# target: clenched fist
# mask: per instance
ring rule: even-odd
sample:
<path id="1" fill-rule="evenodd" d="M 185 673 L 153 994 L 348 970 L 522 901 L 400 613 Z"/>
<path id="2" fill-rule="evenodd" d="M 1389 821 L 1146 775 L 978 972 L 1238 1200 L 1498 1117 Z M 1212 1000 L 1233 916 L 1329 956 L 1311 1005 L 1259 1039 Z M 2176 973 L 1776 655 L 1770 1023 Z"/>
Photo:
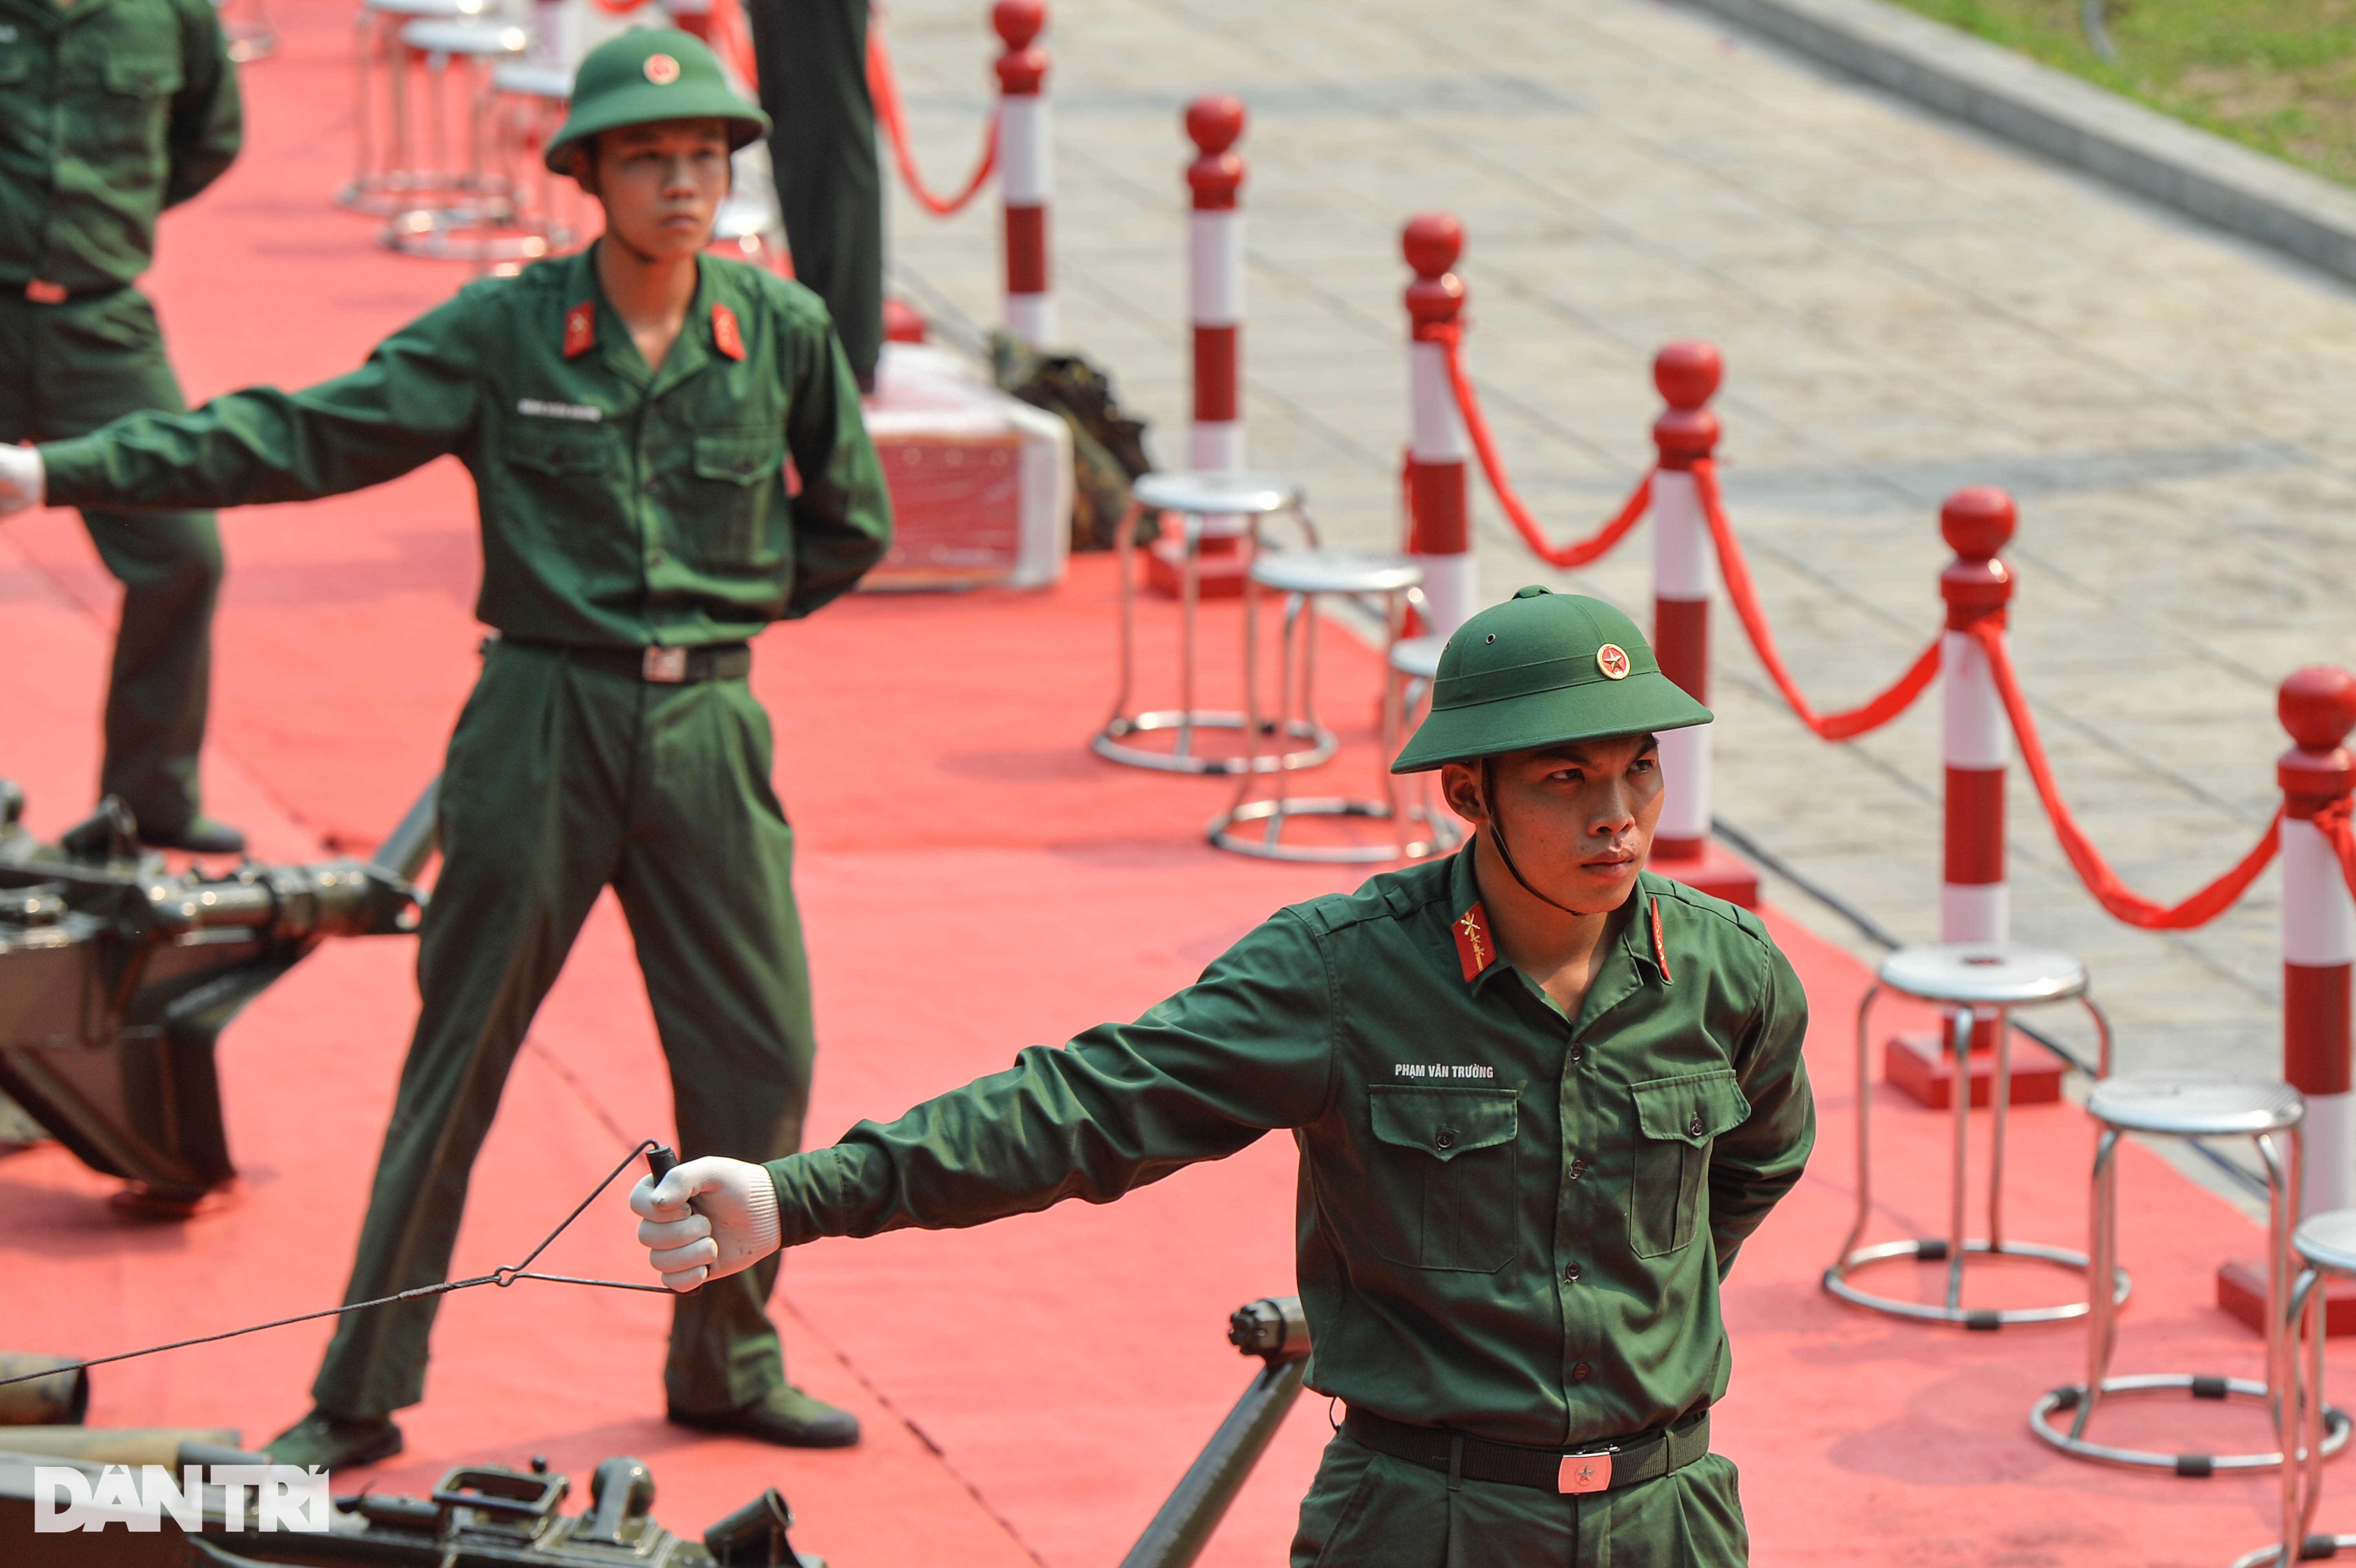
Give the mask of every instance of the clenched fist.
<path id="1" fill-rule="evenodd" d="M 678 1165 L 658 1185 L 651 1177 L 641 1178 L 629 1197 L 630 1207 L 642 1220 L 637 1229 L 637 1242 L 649 1248 L 649 1264 L 671 1290 L 686 1293 L 706 1281 L 741 1272 L 780 1247 L 781 1234 L 775 1189 L 768 1171 L 761 1165 L 719 1157 L 704 1157 Z"/>

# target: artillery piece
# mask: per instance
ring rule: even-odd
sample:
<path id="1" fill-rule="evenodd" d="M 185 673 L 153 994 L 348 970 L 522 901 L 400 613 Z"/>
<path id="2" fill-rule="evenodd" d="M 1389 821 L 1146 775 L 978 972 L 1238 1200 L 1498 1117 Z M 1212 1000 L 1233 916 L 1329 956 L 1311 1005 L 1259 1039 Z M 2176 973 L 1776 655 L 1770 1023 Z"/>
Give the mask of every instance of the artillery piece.
<path id="1" fill-rule="evenodd" d="M 141 850 L 131 812 L 114 796 L 49 846 L 22 827 L 23 789 L 0 779 L 0 1088 L 87 1165 L 128 1183 L 117 1202 L 142 1212 L 183 1218 L 236 1175 L 228 1152 L 213 1048 L 220 1032 L 243 1007 L 329 937 L 400 934 L 415 931 L 425 898 L 411 882 L 434 849 L 436 784 L 431 784 L 370 861 L 343 859 L 292 867 L 247 862 L 224 878 L 170 872 L 162 855 Z"/>

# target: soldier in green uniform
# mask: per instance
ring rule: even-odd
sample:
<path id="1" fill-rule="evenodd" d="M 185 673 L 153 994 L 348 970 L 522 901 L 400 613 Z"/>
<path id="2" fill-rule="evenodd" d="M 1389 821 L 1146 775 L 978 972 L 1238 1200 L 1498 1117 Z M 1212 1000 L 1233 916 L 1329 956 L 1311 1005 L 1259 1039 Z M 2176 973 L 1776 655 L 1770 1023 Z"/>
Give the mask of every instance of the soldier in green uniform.
<path id="1" fill-rule="evenodd" d="M 227 171 L 240 148 L 241 123 L 237 81 L 210 0 L 0 0 L 0 444 L 82 435 L 135 409 L 186 409 L 149 301 L 133 284 L 151 263 L 159 211 L 191 198 Z M 243 836 L 199 812 L 198 768 L 209 697 L 211 618 L 223 569 L 214 519 L 203 510 L 124 510 L 95 497 L 81 515 L 102 562 L 124 588 L 104 719 L 101 788 L 125 800 L 148 844 L 218 854 L 241 851 Z"/>
<path id="2" fill-rule="evenodd" d="M 570 117 L 547 154 L 604 204 L 607 229 L 588 252 L 477 283 L 383 342 L 358 371 L 300 392 L 247 389 L 182 416 L 135 415 L 82 439 L 0 453 L 0 507 L 49 498 L 126 507 L 284 502 L 352 491 L 455 453 L 477 483 L 485 563 L 477 614 L 498 633 L 452 739 L 440 793 L 441 870 L 421 935 L 421 1013 L 380 1157 L 347 1301 L 379 1297 L 444 1279 L 476 1156 L 524 1032 L 601 889 L 613 886 L 630 925 L 668 1060 L 682 1147 L 766 1160 L 798 1148 L 814 1047 L 806 962 L 790 881 L 793 835 L 771 787 L 771 726 L 747 687 L 751 637 L 773 621 L 808 615 L 848 590 L 889 546 L 889 505 L 850 373 L 820 304 L 804 289 L 753 268 L 701 256 L 734 149 L 766 128 L 761 113 L 728 91 L 708 48 L 683 33 L 635 30 L 593 52 L 580 67 Z M 811 1446 L 855 1443 L 857 1421 L 790 1388 L 766 1307 L 776 1264 L 677 1303 L 665 1383 L 673 1421 Z M 281 1464 L 345 1466 L 399 1452 L 392 1412 L 422 1399 L 432 1299 L 342 1318 L 313 1390 L 316 1409 L 268 1447 Z"/>
<path id="3" fill-rule="evenodd" d="M 1664 676 L 1633 623 L 1601 602 L 1531 589 L 1471 619 L 1447 645 L 1430 714 L 1394 770 L 1442 769 L 1446 800 L 1477 829 L 1469 848 L 1279 912 L 1135 1024 L 1102 1026 L 881 1125 L 862 1122 L 833 1147 L 761 1165 L 693 1160 L 631 1197 L 655 1267 L 680 1290 L 820 1236 L 971 1225 L 1077 1196 L 1097 1203 L 1287 1128 L 1301 1150 L 1297 1279 L 1315 1346 L 1307 1381 L 1349 1405 L 1301 1512 L 1292 1563 L 1426 1568 L 1535 1564 L 1636 1568 L 1742 1563 L 1748 1552 L 1732 1464 L 1708 1451 L 1708 1408 L 1728 1388 L 1730 1362 L 1718 1292 L 1740 1244 L 1802 1175 L 1815 1121 L 1801 1051 L 1806 1007 L 1797 977 L 1753 914 L 1642 870 L 1662 802 L 1654 732 L 1710 718 Z"/>

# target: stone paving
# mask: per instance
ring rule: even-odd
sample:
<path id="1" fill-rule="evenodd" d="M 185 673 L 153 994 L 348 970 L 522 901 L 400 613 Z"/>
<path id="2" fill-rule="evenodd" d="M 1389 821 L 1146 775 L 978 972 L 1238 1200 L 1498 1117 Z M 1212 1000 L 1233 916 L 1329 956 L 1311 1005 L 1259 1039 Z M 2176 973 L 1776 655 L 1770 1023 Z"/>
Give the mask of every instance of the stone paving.
<path id="1" fill-rule="evenodd" d="M 1057 192 L 1054 219 L 1065 337 L 1111 369 L 1167 462 L 1184 458 L 1183 101 L 1200 91 L 1232 91 L 1250 106 L 1247 366 L 1251 459 L 1303 479 L 1329 536 L 1386 548 L 1398 540 L 1398 464 L 1406 428 L 1399 224 L 1416 209 L 1448 208 L 1467 225 L 1468 357 L 1515 481 L 1560 539 L 1608 517 L 1648 460 L 1652 350 L 1673 336 L 1707 336 L 1727 355 L 1722 464 L 1730 507 L 1789 663 L 1821 709 L 1857 703 L 1896 676 L 1938 624 L 1936 504 L 1956 485 L 1993 482 L 2018 496 L 2016 656 L 2065 791 L 2094 840 L 2137 891 L 2176 900 L 2238 859 L 2274 809 L 2275 684 L 2301 662 L 2354 663 L 2356 443 L 2342 415 L 2356 387 L 2356 291 L 1670 6 L 1631 0 L 1529 0 L 1515 6 L 1436 7 L 1397 0 L 1056 0 L 1051 29 Z M 1790 720 L 1722 603 L 1714 625 L 1719 815 L 1909 941 L 1936 937 L 1940 781 L 1935 696 L 1893 727 L 1848 747 L 1822 745 Z M 2014 935 L 2083 955 L 2121 1029 L 2120 1061 L 2279 1071 L 2276 875 L 2207 931 L 2158 936 L 2115 923 L 2079 887 L 2017 767 L 2011 805 Z M 921 154 L 937 186 L 962 173 L 987 103 L 988 40 L 970 0 L 895 0 L 888 22 Z M 894 197 L 892 247 L 908 289 L 988 323 L 997 311 L 997 214 L 987 202 L 946 223 Z M 1649 619 L 1649 539 L 1643 529 L 1599 569 L 1567 578 L 1536 563 L 1483 496 L 1479 528 L 1485 593 L 1546 580 L 1607 595 Z M 1770 879 L 1768 896 L 1861 954 L 1876 951 L 1816 902 Z"/>

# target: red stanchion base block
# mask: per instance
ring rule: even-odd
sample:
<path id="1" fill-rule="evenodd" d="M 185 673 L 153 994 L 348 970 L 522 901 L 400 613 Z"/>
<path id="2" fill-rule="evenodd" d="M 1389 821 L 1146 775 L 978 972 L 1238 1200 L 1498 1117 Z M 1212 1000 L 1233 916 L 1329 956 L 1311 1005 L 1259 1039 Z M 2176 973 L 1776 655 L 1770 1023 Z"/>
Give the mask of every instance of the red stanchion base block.
<path id="1" fill-rule="evenodd" d="M 2264 1262 L 2256 1260 L 2234 1260 L 2220 1266 L 2216 1275 L 2216 1302 L 2220 1307 L 2254 1331 L 2262 1331 L 2265 1295 L 2265 1273 Z M 2326 1278 L 2325 1331 L 2327 1338 L 2356 1336 L 2356 1282 Z"/>
<path id="2" fill-rule="evenodd" d="M 1714 840 L 1703 840 L 1698 856 L 1670 859 L 1655 851 L 1646 869 L 1696 890 L 1748 909 L 1755 909 L 1760 900 L 1757 871 Z"/>
<path id="3" fill-rule="evenodd" d="M 887 297 L 884 304 L 883 315 L 885 336 L 888 341 L 921 344 L 927 342 L 927 325 L 922 315 L 905 302 L 896 297 Z"/>
<path id="4" fill-rule="evenodd" d="M 1209 539 L 1203 541 L 1197 558 L 1198 593 L 1203 600 L 1239 598 L 1250 558 L 1239 539 Z M 1146 558 L 1146 583 L 1151 589 L 1174 601 L 1183 593 L 1183 552 L 1176 541 L 1162 538 L 1150 544 Z"/>
<path id="5" fill-rule="evenodd" d="M 1928 1109 L 1951 1109 L 1955 1061 L 1937 1033 L 1907 1033 L 1890 1037 L 1885 1048 L 1884 1081 Z M 2040 1045 L 2016 1032 L 2012 1041 L 2008 1098 L 2013 1106 L 2059 1101 L 2065 1063 Z M 1968 1072 L 1971 1106 L 1987 1106 L 1996 1067 L 1993 1047 L 1971 1051 Z"/>

